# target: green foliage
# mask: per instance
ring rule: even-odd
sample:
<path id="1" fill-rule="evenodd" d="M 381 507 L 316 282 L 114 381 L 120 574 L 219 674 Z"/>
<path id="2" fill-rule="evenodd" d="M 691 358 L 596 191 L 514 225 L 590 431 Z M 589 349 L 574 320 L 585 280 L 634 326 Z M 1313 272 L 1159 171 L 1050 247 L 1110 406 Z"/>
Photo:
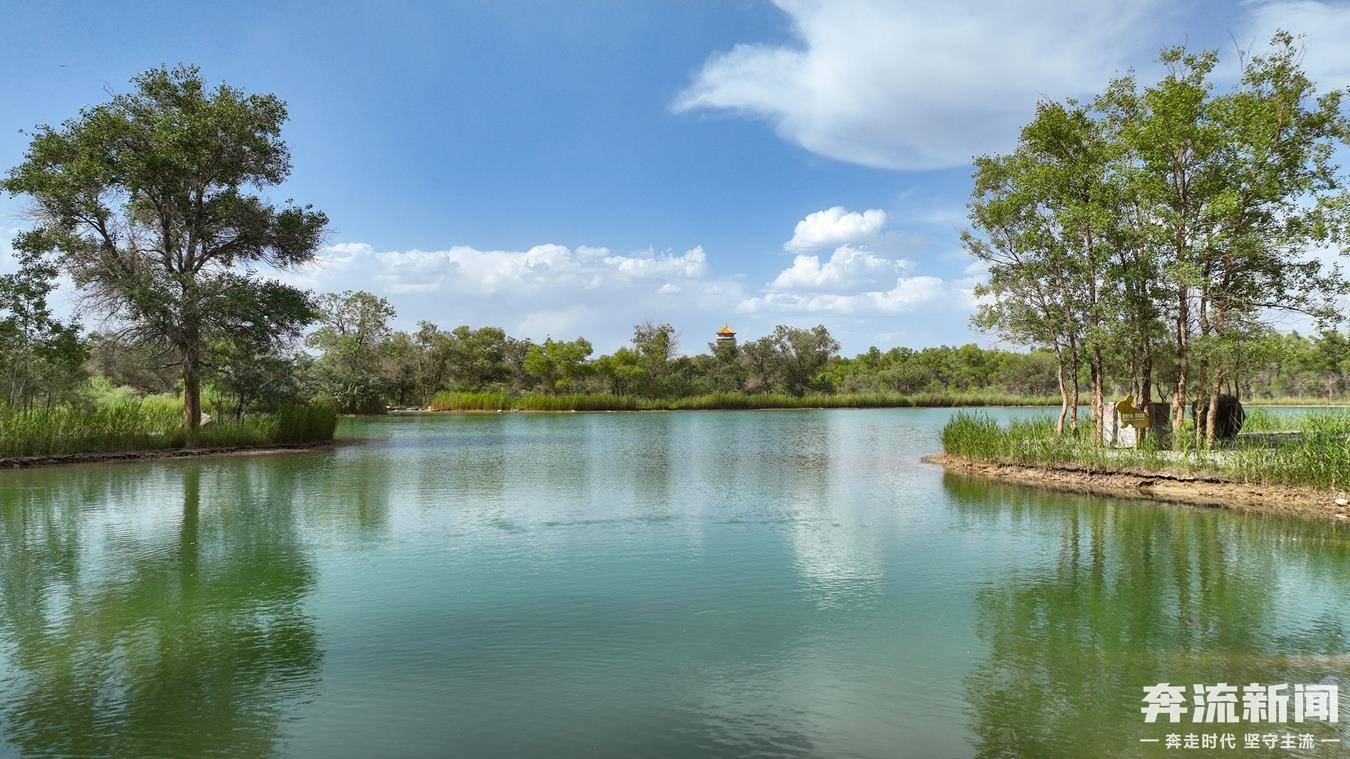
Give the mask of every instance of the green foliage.
<path id="1" fill-rule="evenodd" d="M 244 340 L 236 340 L 212 346 L 213 361 L 208 376 L 212 393 L 219 400 L 212 406 L 217 417 L 230 415 L 239 420 L 250 410 L 273 410 L 297 399 L 300 391 L 296 373 L 296 360 L 290 356 L 278 353 L 273 345 L 260 345 Z"/>
<path id="2" fill-rule="evenodd" d="M 675 389 L 672 385 L 673 362 L 678 348 L 675 328 L 667 323 L 656 324 L 650 321 L 645 321 L 635 327 L 632 343 L 637 359 L 637 366 L 640 370 L 634 378 L 637 394 L 647 397 L 661 397 L 671 394 Z"/>
<path id="3" fill-rule="evenodd" d="M 63 322 L 52 317 L 46 298 L 55 287 L 56 269 L 42 255 L 21 253 L 18 271 L 0 276 L 0 402 L 25 407 L 39 400 L 50 403 L 68 400 L 85 376 L 84 363 L 88 354 L 88 343 L 79 336 L 78 322 Z"/>
<path id="4" fill-rule="evenodd" d="M 641 388 L 648 385 L 648 374 L 638 353 L 626 347 L 621 347 L 612 354 L 599 357 L 593 363 L 593 374 L 606 391 L 611 394 L 620 395 L 635 393 Z"/>
<path id="5" fill-rule="evenodd" d="M 1183 411 L 1196 397 L 1210 404 L 1263 362 L 1257 342 L 1271 332 L 1271 312 L 1296 312 L 1329 324 L 1343 317 L 1334 304 L 1350 283 L 1309 253 L 1316 246 L 1341 244 L 1348 223 L 1344 176 L 1332 159 L 1350 136 L 1339 90 L 1319 95 L 1300 67 L 1302 52 L 1291 35 L 1278 31 L 1266 52 L 1242 55 L 1239 80 L 1225 91 L 1213 86 L 1217 53 L 1163 50 L 1164 77 L 1142 88 L 1129 76 L 1118 79 L 1090 103 L 1042 102 L 1010 154 L 978 157 L 971 206 L 972 231 L 963 236 L 964 246 L 988 268 L 988 281 L 976 291 L 984 299 L 973 323 L 1019 343 L 1051 349 L 1063 380 L 1063 408 L 1073 413 L 1086 366 L 1094 417 L 1100 426 L 1111 371 L 1145 402 L 1164 386 L 1173 399 L 1173 439 L 1182 446 Z M 1345 373 L 1337 358 L 1321 368 L 1321 377 L 1337 378 Z M 1200 443 L 1213 444 L 1213 427 L 1195 431 Z M 1336 378 L 1327 393 L 1345 391 Z"/>
<path id="6" fill-rule="evenodd" d="M 102 377 L 112 385 L 133 388 L 139 392 L 151 394 L 173 392 L 177 387 L 180 377 L 180 372 L 172 357 L 173 347 L 162 341 L 144 340 L 111 332 L 95 331 L 89 335 L 90 351 L 88 366 L 96 378 Z"/>
<path id="7" fill-rule="evenodd" d="M 768 337 L 738 347 L 709 345 L 710 354 L 669 357 L 649 345 L 647 355 L 630 346 L 587 361 L 589 343 L 548 341 L 540 346 L 509 338 L 500 329 L 460 327 L 449 333 L 424 322 L 417 334 L 389 333 L 372 353 L 371 369 L 355 374 L 383 392 L 372 391 L 373 412 L 381 412 L 383 403 L 461 410 L 518 409 L 521 395 L 564 396 L 573 400 L 535 402 L 532 409 L 596 408 L 592 400 L 576 405 L 575 398 L 623 398 L 600 407 L 618 409 L 709 408 L 761 408 L 939 405 L 1038 405 L 1057 392 L 1056 355 L 1049 349 L 1024 353 L 969 345 L 881 351 L 875 348 L 852 358 L 831 355 L 835 348 L 824 327 L 798 331 L 784 326 Z M 1266 384 L 1259 372 L 1243 378 L 1242 398 L 1265 397 L 1287 383 Z M 663 326 L 635 329 L 637 342 L 675 340 Z M 1304 353 L 1315 354 L 1326 339 L 1285 338 L 1288 345 L 1299 345 Z M 1132 391 L 1128 384 L 1104 383 L 1104 392 L 1119 395 Z M 787 392 L 787 371 L 794 371 L 800 395 Z M 332 398 L 340 386 L 319 384 L 315 392 Z M 1313 373 L 1302 385 L 1324 386 L 1323 375 Z M 510 357 L 524 349 L 526 357 L 515 364 Z M 664 394 L 652 395 L 650 388 L 665 387 Z M 318 365 L 332 366 L 326 353 Z M 793 344 L 809 346 L 799 354 Z M 467 370 L 460 362 L 473 362 Z"/>
<path id="8" fill-rule="evenodd" d="M 590 373 L 590 365 L 586 362 L 593 350 L 591 344 L 582 337 L 572 341 L 557 341 L 549 339 L 540 345 L 531 345 L 527 350 L 524 363 L 525 370 L 536 379 L 540 388 L 549 393 L 569 393 L 578 387 L 582 379 Z"/>
<path id="9" fill-rule="evenodd" d="M 364 291 L 348 291 L 341 294 L 326 294 L 317 300 L 320 327 L 307 337 L 306 342 L 309 347 L 322 351 L 322 355 L 313 366 L 314 391 L 316 395 L 335 399 L 341 409 L 349 413 L 382 413 L 391 382 L 382 363 L 391 333 L 390 321 L 396 313 L 386 300 Z"/>
<path id="10" fill-rule="evenodd" d="M 1051 351 L 1040 350 L 1024 353 L 995 349 L 983 349 L 973 344 L 958 347 L 944 346 L 916 350 L 900 347 L 883 352 L 874 348 L 853 358 L 837 358 L 828 367 L 829 384 L 841 392 L 911 394 L 926 392 L 939 393 L 989 391 L 997 390 L 1010 395 L 1033 396 L 1050 395 L 1056 393 L 1055 358 Z"/>
<path id="11" fill-rule="evenodd" d="M 133 79 L 134 90 L 87 109 L 58 127 L 38 126 L 22 162 L 12 169 L 2 185 L 9 193 L 30 198 L 40 225 L 15 244 L 24 255 L 54 254 L 101 310 L 131 328 L 140 339 L 169 345 L 183 376 L 186 420 L 194 428 L 200 419 L 199 387 L 213 341 L 242 339 L 257 345 L 296 333 L 313 318 L 307 294 L 259 275 L 258 263 L 282 268 L 312 260 L 328 220 L 322 213 L 291 205 L 279 209 L 253 190 L 281 184 L 290 172 L 290 154 L 280 135 L 287 108 L 276 96 L 249 94 L 228 86 L 208 87 L 196 68 L 151 69 Z"/>
<path id="12" fill-rule="evenodd" d="M 505 393 L 461 393 L 449 391 L 435 394 L 429 403 L 431 410 L 444 411 L 623 411 L 860 408 L 1038 405 L 1052 405 L 1058 402 L 1056 398 L 1047 396 L 1036 397 L 1016 396 L 991 392 L 980 393 L 868 394 L 851 395 L 839 394 L 796 396 L 779 394 L 718 393 L 667 399 L 657 399 L 600 393 L 551 395 L 532 393 L 517 395 Z"/>

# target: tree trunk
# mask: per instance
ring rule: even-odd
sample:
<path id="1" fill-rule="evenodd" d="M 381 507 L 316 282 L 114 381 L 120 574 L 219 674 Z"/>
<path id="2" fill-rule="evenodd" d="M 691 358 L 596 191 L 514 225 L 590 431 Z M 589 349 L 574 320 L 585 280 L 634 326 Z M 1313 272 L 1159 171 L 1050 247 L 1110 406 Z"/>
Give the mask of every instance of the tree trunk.
<path id="1" fill-rule="evenodd" d="M 184 420 L 189 431 L 194 432 L 200 427 L 201 421 L 200 388 L 199 370 L 195 358 L 184 362 L 183 369 L 184 395 Z"/>
<path id="2" fill-rule="evenodd" d="M 1100 346 L 1094 345 L 1091 352 L 1090 357 L 1092 379 L 1091 396 L 1092 411 L 1094 418 L 1094 432 L 1096 440 L 1104 442 L 1105 430 L 1104 385 L 1104 362 Z"/>
<path id="3" fill-rule="evenodd" d="M 1221 374 L 1215 380 L 1211 388 L 1208 400 L 1208 408 L 1204 434 L 1206 447 L 1213 448 L 1216 438 L 1217 420 L 1223 381 Z"/>
<path id="4" fill-rule="evenodd" d="M 1069 410 L 1069 396 L 1066 384 L 1064 360 L 1062 349 L 1056 346 L 1058 388 L 1061 399 L 1061 407 L 1056 426 L 1056 437 L 1062 437 L 1064 432 L 1065 420 Z"/>
<path id="5" fill-rule="evenodd" d="M 1210 363 L 1202 354 L 1195 372 L 1195 382 L 1196 388 L 1195 401 L 1197 405 L 1202 399 L 1207 405 L 1210 400 L 1210 388 L 1207 387 L 1210 380 Z M 1195 424 L 1195 448 L 1204 448 L 1204 425 L 1200 423 L 1199 408 L 1197 406 Z"/>
<path id="6" fill-rule="evenodd" d="M 1189 300 L 1187 288 L 1183 285 L 1178 290 L 1178 312 L 1176 320 L 1176 353 L 1178 365 L 1178 371 L 1172 401 L 1172 427 L 1174 443 L 1181 443 L 1187 396 L 1188 351 L 1189 343 Z"/>
<path id="7" fill-rule="evenodd" d="M 1072 390 L 1071 404 L 1069 411 L 1070 426 L 1076 433 L 1078 429 L 1078 408 L 1080 400 L 1079 369 L 1078 349 L 1076 339 L 1071 337 L 1069 344 L 1069 365 Z"/>
<path id="8" fill-rule="evenodd" d="M 1141 390 L 1140 397 L 1145 407 L 1152 402 L 1152 385 L 1153 363 L 1151 349 L 1151 345 L 1146 345 L 1142 361 L 1142 371 Z"/>

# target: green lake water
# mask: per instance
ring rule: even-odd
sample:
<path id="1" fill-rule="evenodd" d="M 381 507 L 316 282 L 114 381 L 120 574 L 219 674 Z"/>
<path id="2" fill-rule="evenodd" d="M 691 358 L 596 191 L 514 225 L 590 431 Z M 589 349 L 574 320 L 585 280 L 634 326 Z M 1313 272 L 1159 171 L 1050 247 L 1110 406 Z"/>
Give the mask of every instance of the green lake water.
<path id="1" fill-rule="evenodd" d="M 315 452 L 0 472 L 0 755 L 247 756 L 774 756 L 886 757 L 1195 755 L 1139 741 L 1176 732 L 1235 732 L 1240 746 L 1224 756 L 1344 756 L 1350 708 L 1338 724 L 1276 725 L 1273 731 L 1315 734 L 1314 749 L 1243 750 L 1242 735 L 1266 726 L 1146 725 L 1139 711 L 1143 687 L 1157 683 L 1333 683 L 1350 697 L 1350 527 L 1040 491 L 944 474 L 918 458 L 935 450 L 948 409 L 766 412 L 420 415 L 343 421 L 339 434 L 363 442 Z M 1042 410 L 992 410 L 999 417 L 1047 413 Z"/>

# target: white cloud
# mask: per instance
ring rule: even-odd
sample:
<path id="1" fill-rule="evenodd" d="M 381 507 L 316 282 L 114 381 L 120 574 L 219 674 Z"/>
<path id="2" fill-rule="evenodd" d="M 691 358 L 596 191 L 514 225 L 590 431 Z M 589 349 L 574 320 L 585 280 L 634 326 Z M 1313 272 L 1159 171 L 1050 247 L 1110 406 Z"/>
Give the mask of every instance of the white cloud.
<path id="1" fill-rule="evenodd" d="M 827 293 L 770 292 L 743 300 L 737 307 L 738 312 L 751 315 L 778 313 L 826 313 L 844 316 L 859 315 L 881 315 L 903 313 L 913 310 L 916 306 L 936 300 L 946 292 L 941 278 L 929 276 L 899 277 L 894 288 L 884 291 L 871 291 L 853 294 Z"/>
<path id="2" fill-rule="evenodd" d="M 776 290 L 854 290 L 874 285 L 880 280 L 887 280 L 907 268 L 909 264 L 903 260 L 892 260 L 867 251 L 847 246 L 841 246 L 832 253 L 829 259 L 823 262 L 818 255 L 798 255 L 791 266 L 779 273 L 769 286 Z"/>
<path id="3" fill-rule="evenodd" d="M 592 289 L 609 285 L 675 278 L 699 278 L 707 275 L 706 254 L 700 246 L 678 255 L 669 252 L 614 256 L 608 249 L 581 246 L 574 250 L 558 244 L 541 244 L 524 251 L 480 250 L 463 245 L 435 251 L 376 251 L 366 243 L 341 243 L 325 248 L 314 263 L 287 278 L 302 286 L 317 287 L 353 273 L 391 294 L 449 292 L 471 295 L 519 294 L 571 288 Z"/>
<path id="4" fill-rule="evenodd" d="M 1305 36 L 1305 52 L 1302 62 L 1305 71 L 1323 92 L 1350 85 L 1350 47 L 1344 43 L 1350 36 L 1350 5 L 1315 2 L 1311 0 L 1295 0 L 1286 2 L 1268 2 L 1249 6 L 1250 14 L 1237 43 L 1258 53 L 1264 50 L 1272 34 L 1279 29 Z"/>
<path id="5" fill-rule="evenodd" d="M 991 300 L 988 296 L 982 298 L 976 295 L 975 291 L 978 286 L 987 283 L 990 271 L 987 262 L 976 258 L 964 267 L 964 276 L 952 281 L 952 287 L 962 298 L 969 309 L 974 309 Z"/>
<path id="6" fill-rule="evenodd" d="M 513 335 L 530 338 L 587 336 L 599 351 L 608 351 L 630 338 L 633 326 L 646 318 L 672 321 L 683 333 L 710 334 L 745 296 L 738 281 L 714 279 L 710 274 L 707 255 L 701 246 L 680 253 L 648 251 L 619 255 L 606 248 L 545 243 L 523 250 L 482 250 L 462 245 L 439 250 L 381 251 L 366 243 L 348 242 L 325 247 L 315 261 L 296 270 L 276 273 L 282 280 L 317 291 L 368 290 L 388 298 L 398 312 L 398 324 L 405 328 L 426 319 L 447 327 L 462 324 L 501 326 Z M 695 348 L 700 344 L 695 336 L 688 343 Z"/>
<path id="7" fill-rule="evenodd" d="M 879 209 L 870 209 L 861 213 L 848 211 L 843 206 L 835 206 L 828 209 L 811 213 L 797 223 L 791 240 L 784 244 L 785 249 L 791 251 L 809 251 L 843 245 L 860 243 L 878 236 L 885 225 L 887 218 L 886 213 Z"/>
<path id="8" fill-rule="evenodd" d="M 667 255 L 635 256 L 607 256 L 603 260 L 606 265 L 613 267 L 618 275 L 630 278 L 656 278 L 670 276 L 693 278 L 700 277 L 707 273 L 706 262 L 706 255 L 702 247 L 698 246 L 679 256 Z"/>
<path id="9" fill-rule="evenodd" d="M 720 110 L 767 120 L 782 138 L 829 158 L 880 168 L 917 169 L 964 165 L 976 154 L 1007 147 L 1039 99 L 1091 93 L 1138 56 L 1142 25 L 1167 23 L 1169 8 L 1155 0 L 1071 4 L 1041 0 L 1008 1 L 958 0 L 945 3 L 901 3 L 882 0 L 777 0 L 777 5 L 790 17 L 797 42 L 792 46 L 741 44 L 711 57 L 674 105 L 676 111 Z"/>
<path id="10" fill-rule="evenodd" d="M 513 335 L 535 339 L 585 336 L 604 353 L 627 341 L 634 325 L 648 318 L 672 322 L 680 332 L 687 350 L 698 351 L 719 325 L 733 314 L 741 315 L 741 331 L 748 337 L 767 332 L 774 323 L 809 317 L 883 317 L 928 308 L 955 314 L 949 322 L 964 328 L 963 304 L 956 300 L 945 281 L 935 276 L 905 276 L 912 263 L 849 246 L 838 246 L 826 260 L 816 255 L 801 255 L 758 293 L 747 293 L 738 279 L 712 276 L 707 253 L 699 246 L 680 253 L 651 251 L 622 255 L 605 248 L 543 244 L 519 251 L 483 250 L 458 245 L 441 250 L 380 251 L 366 243 L 342 243 L 326 247 L 314 263 L 277 275 L 291 283 L 319 291 L 366 289 L 388 298 L 398 311 L 398 325 L 405 329 L 424 319 L 448 327 L 463 324 L 502 326 Z M 876 332 L 858 322 L 859 340 L 871 340 Z"/>

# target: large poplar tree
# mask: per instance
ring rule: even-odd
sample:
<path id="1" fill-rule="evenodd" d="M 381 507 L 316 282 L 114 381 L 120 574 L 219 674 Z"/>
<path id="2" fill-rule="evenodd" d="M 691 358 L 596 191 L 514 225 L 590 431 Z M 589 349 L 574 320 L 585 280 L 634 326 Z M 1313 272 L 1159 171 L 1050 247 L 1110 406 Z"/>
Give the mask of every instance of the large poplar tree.
<path id="1" fill-rule="evenodd" d="M 307 206 L 275 205 L 260 193 L 285 181 L 291 169 L 290 154 L 280 134 L 288 113 L 283 102 L 271 94 L 250 94 L 224 84 L 209 88 L 195 66 L 151 69 L 133 79 L 134 89 L 88 109 L 57 127 L 38 126 L 24 159 L 2 183 L 7 192 L 31 198 L 38 231 L 22 238 L 28 255 L 54 253 L 92 304 L 142 338 L 169 344 L 183 379 L 186 425 L 195 429 L 201 421 L 200 381 L 210 360 L 209 346 L 221 340 L 246 340 L 256 344 L 295 333 L 312 319 L 313 310 L 306 293 L 260 275 L 259 262 L 281 269 L 313 258 L 328 218 Z"/>

